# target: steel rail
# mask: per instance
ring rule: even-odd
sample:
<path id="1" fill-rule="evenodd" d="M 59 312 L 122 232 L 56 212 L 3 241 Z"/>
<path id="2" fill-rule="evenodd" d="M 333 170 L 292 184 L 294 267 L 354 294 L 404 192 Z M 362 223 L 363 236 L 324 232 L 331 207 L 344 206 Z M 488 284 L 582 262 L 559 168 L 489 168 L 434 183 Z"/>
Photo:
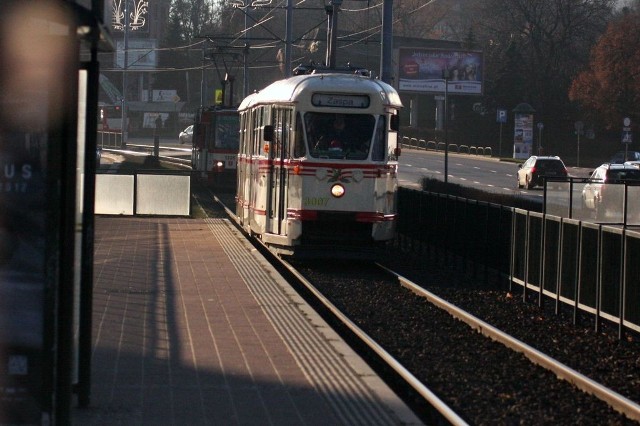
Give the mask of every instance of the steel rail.
<path id="1" fill-rule="evenodd" d="M 419 394 L 446 419 L 453 425 L 459 426 L 468 425 L 463 419 L 421 382 L 399 362 L 366 333 L 346 316 L 305 278 L 291 265 L 282 259 L 276 257 L 281 264 L 313 294 L 315 298 L 363 342 L 382 359 Z"/>
<path id="2" fill-rule="evenodd" d="M 507 334 L 419 286 L 408 279 L 378 263 L 381 268 L 396 276 L 402 286 L 425 298 L 431 303 L 449 313 L 454 317 L 464 322 L 477 331 L 515 351 L 520 352 L 536 364 L 554 373 L 558 377 L 571 383 L 583 391 L 593 395 L 606 403 L 615 410 L 636 421 L 640 421 L 640 405 L 565 365 L 551 357 L 541 352 L 521 341 Z"/>

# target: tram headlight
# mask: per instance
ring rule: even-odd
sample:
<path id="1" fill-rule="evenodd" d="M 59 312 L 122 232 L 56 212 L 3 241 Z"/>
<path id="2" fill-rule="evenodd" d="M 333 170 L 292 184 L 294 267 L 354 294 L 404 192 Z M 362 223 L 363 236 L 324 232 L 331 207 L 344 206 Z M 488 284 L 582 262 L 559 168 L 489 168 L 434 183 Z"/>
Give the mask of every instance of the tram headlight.
<path id="1" fill-rule="evenodd" d="M 345 193 L 345 188 L 340 184 L 334 184 L 331 188 L 331 193 L 335 198 L 339 198 L 343 196 Z"/>

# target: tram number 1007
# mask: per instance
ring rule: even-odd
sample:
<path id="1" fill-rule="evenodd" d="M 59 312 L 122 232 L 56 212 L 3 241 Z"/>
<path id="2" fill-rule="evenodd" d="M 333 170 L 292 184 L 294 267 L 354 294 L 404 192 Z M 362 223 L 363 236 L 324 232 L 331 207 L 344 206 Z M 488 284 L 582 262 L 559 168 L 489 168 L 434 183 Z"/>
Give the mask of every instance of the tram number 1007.
<path id="1" fill-rule="evenodd" d="M 329 198 L 327 197 L 304 197 L 303 200 L 303 206 L 312 206 L 319 207 L 317 206 L 326 207 L 328 204 Z"/>

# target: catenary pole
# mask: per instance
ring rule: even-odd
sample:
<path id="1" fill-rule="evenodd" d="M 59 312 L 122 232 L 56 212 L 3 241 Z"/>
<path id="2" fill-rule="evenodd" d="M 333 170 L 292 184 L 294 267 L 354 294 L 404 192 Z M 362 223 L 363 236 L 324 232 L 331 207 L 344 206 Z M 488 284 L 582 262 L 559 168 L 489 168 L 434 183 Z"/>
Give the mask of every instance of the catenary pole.
<path id="1" fill-rule="evenodd" d="M 393 0 L 384 0 L 383 5 L 382 30 L 381 57 L 381 80 L 389 84 L 392 84 L 392 67 L 393 35 L 393 14 L 392 12 Z"/>

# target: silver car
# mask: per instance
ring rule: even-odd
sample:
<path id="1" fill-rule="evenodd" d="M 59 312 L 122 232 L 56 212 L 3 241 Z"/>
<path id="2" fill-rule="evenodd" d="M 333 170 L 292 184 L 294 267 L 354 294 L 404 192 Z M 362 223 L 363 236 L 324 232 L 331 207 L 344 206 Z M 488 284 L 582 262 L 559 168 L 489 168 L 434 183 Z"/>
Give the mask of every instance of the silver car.
<path id="1" fill-rule="evenodd" d="M 190 125 L 181 132 L 180 132 L 179 136 L 179 140 L 181 144 L 186 144 L 191 145 L 192 141 L 193 133 L 193 125 Z"/>
<path id="2" fill-rule="evenodd" d="M 625 192 L 624 183 L 640 182 L 640 169 L 632 165 L 620 164 L 613 164 L 605 163 L 594 170 L 590 177 L 588 182 L 584 187 L 582 193 L 582 199 L 583 207 L 590 210 L 595 211 L 596 219 L 602 219 L 610 213 L 619 215 L 623 210 L 624 196 Z"/>

